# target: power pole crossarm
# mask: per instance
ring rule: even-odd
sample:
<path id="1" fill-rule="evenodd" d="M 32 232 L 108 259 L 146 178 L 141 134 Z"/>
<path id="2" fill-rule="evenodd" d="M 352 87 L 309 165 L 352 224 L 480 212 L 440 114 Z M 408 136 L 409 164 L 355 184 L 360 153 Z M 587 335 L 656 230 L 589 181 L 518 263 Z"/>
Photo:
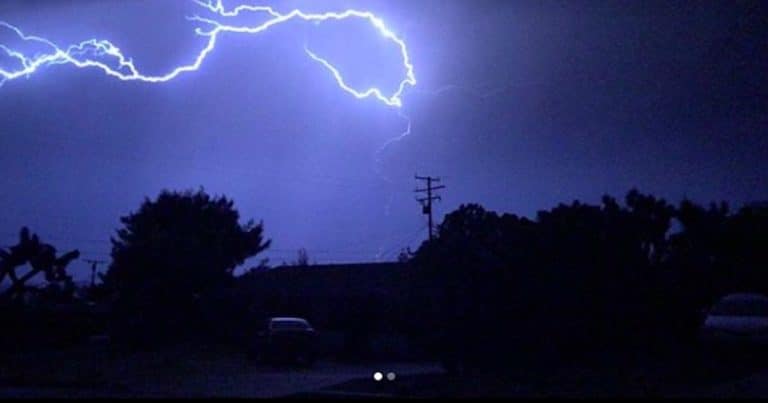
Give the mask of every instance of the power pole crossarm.
<path id="1" fill-rule="evenodd" d="M 438 189 L 443 189 L 446 187 L 443 185 L 439 185 L 441 186 L 434 186 L 431 188 L 431 191 L 440 190 Z M 414 192 L 429 192 L 430 190 L 428 189 L 415 189 Z"/>
<path id="2" fill-rule="evenodd" d="M 441 178 L 437 178 L 428 176 L 424 177 L 415 175 L 415 179 L 421 181 L 426 181 L 426 188 L 419 188 L 415 189 L 414 193 L 426 193 L 426 197 L 416 199 L 422 204 L 423 210 L 422 209 L 423 214 L 428 215 L 428 221 L 429 237 L 430 243 L 433 239 L 433 232 L 434 228 L 433 221 L 433 212 L 432 205 L 435 200 L 441 200 L 440 195 L 433 195 L 433 192 L 445 188 L 445 185 L 433 186 L 433 183 L 439 183 Z"/>

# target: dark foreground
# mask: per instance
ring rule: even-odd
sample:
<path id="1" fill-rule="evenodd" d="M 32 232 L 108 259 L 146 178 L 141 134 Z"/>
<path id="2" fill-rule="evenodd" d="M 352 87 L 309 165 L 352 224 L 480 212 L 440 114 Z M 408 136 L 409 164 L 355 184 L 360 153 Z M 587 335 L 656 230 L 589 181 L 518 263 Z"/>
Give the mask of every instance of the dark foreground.
<path id="1" fill-rule="evenodd" d="M 694 351 L 652 354 L 638 352 L 600 353 L 571 362 L 558 365 L 538 365 L 530 363 L 514 368 L 513 364 L 504 371 L 489 371 L 453 376 L 443 373 L 421 374 L 399 377 L 394 381 L 384 380 L 377 382 L 370 378 L 356 379 L 312 392 L 295 395 L 303 398 L 326 397 L 515 397 L 768 397 L 768 359 L 751 351 L 730 351 Z"/>
<path id="2" fill-rule="evenodd" d="M 44 397 L 189 397 L 281 397 L 320 389 L 352 380 L 370 377 L 376 371 L 394 371 L 405 376 L 420 374 L 439 373 L 440 367 L 430 364 L 406 363 L 348 363 L 328 360 L 320 361 L 312 368 L 275 367 L 254 363 L 237 351 L 208 351 L 190 348 L 179 348 L 172 351 L 155 352 L 113 353 L 108 351 L 81 348 L 64 351 L 4 354 L 0 361 L 0 398 L 23 397 L 37 398 Z"/>
<path id="3" fill-rule="evenodd" d="M 768 397 L 768 360 L 753 353 L 739 355 L 696 351 L 652 354 L 638 352 L 596 353 L 558 364 L 510 362 L 504 371 L 489 371 L 453 376 L 447 374 L 436 364 L 384 362 L 348 363 L 330 360 L 319 361 L 314 368 L 276 368 L 250 362 L 238 351 L 207 351 L 196 348 L 178 348 L 172 351 L 135 353 L 127 354 L 89 348 L 79 348 L 65 351 L 3 354 L 0 369 L 0 398 L 17 397 L 326 397 L 549 397 L 671 396 L 678 397 Z M 373 373 L 396 373 L 395 380 L 374 381 Z"/>

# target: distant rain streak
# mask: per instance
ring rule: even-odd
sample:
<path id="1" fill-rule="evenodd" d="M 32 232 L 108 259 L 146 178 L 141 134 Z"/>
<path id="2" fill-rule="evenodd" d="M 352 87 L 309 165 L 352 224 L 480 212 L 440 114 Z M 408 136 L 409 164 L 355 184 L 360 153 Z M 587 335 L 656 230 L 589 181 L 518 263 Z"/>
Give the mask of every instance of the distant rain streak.
<path id="1" fill-rule="evenodd" d="M 400 51 L 405 75 L 394 92 L 389 93 L 379 88 L 356 89 L 349 85 L 340 71 L 334 65 L 305 46 L 304 50 L 308 57 L 322 65 L 331 73 L 340 89 L 359 99 L 373 98 L 389 107 L 402 108 L 402 96 L 407 87 L 416 86 L 414 67 L 411 62 L 406 43 L 387 27 L 382 19 L 369 11 L 347 10 L 338 12 L 308 13 L 296 9 L 283 14 L 268 6 L 240 5 L 230 9 L 225 8 L 221 0 L 213 1 L 193 0 L 194 2 L 222 18 L 218 20 L 191 15 L 188 20 L 206 24 L 208 29 L 196 28 L 195 34 L 208 38 L 207 44 L 189 64 L 179 66 L 163 75 L 147 75 L 139 70 L 132 59 L 124 54 L 117 46 L 106 40 L 91 39 L 63 48 L 50 39 L 28 34 L 15 25 L 0 20 L 0 29 L 9 30 L 24 42 L 33 42 L 44 45 L 50 51 L 31 55 L 0 42 L 0 55 L 4 54 L 14 62 L 15 67 L 0 66 L 0 86 L 8 81 L 31 76 L 43 67 L 66 64 L 81 68 L 93 68 L 102 70 L 105 74 L 123 81 L 139 81 L 151 83 L 167 82 L 182 74 L 198 70 L 206 58 L 216 47 L 219 35 L 224 32 L 258 34 L 276 25 L 295 19 L 318 23 L 331 20 L 336 21 L 354 18 L 367 20 L 380 34 L 397 45 Z M 224 22 L 227 18 L 238 17 L 243 13 L 263 14 L 269 16 L 265 22 L 254 26 L 230 25 Z"/>

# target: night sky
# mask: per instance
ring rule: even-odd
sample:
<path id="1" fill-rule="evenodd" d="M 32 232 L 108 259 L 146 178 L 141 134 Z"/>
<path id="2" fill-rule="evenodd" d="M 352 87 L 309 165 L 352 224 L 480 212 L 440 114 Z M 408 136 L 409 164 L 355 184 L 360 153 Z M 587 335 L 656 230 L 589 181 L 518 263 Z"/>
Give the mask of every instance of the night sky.
<path id="1" fill-rule="evenodd" d="M 372 100 L 359 100 L 340 90 L 328 71 L 305 55 L 303 45 L 335 61 L 352 84 L 394 89 L 404 74 L 397 49 L 361 20 L 319 24 L 286 23 L 259 35 L 224 34 L 200 70 L 164 84 L 121 82 L 100 72 L 63 65 L 45 68 L 28 78 L 5 83 L 0 92 L 0 245 L 11 245 L 24 224 L 60 249 L 79 248 L 85 258 L 109 259 L 110 237 L 119 226 L 119 217 L 137 209 L 144 197 L 154 197 L 163 189 L 198 189 L 233 198 L 244 219 L 262 220 L 274 246 L 265 254 L 275 264 L 296 259 L 296 250 L 304 247 L 317 263 L 392 260 L 403 246 L 416 247 L 426 236 L 426 220 L 414 198 L 414 174 L 440 176 L 446 188 L 436 209 L 437 219 L 463 203 L 476 202 L 494 210 L 533 217 L 538 210 L 576 199 L 596 203 L 604 193 L 622 197 L 632 186 L 676 202 L 685 196 L 700 202 L 725 199 L 734 205 L 768 199 L 768 2 L 706 1 L 547 1 L 433 0 L 264 2 L 284 12 L 296 7 L 315 12 L 353 8 L 373 11 L 407 42 L 419 84 L 404 94 L 402 112 Z M 185 17 L 201 11 L 192 1 L 139 0 L 127 1 L 2 0 L 0 19 L 64 45 L 91 38 L 110 39 L 147 72 L 160 74 L 190 60 L 205 43 Z M 78 280 L 87 277 L 86 263 L 73 263 Z M 403 115 L 412 119 L 412 134 L 389 143 L 408 127 Z M 11 37 L 0 31 L 0 44 Z"/>

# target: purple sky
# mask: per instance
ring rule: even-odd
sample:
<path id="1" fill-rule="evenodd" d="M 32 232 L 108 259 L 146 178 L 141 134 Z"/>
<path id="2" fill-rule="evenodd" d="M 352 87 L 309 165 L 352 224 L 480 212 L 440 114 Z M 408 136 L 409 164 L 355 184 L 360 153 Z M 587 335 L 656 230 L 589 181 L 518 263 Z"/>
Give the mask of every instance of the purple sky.
<path id="1" fill-rule="evenodd" d="M 58 65 L 0 87 L 0 245 L 10 245 L 24 224 L 61 249 L 80 248 L 86 258 L 109 258 L 109 239 L 123 216 L 163 189 L 199 188 L 233 198 L 244 219 L 263 220 L 274 247 L 265 255 L 274 263 L 293 260 L 299 247 L 307 248 L 311 260 L 321 263 L 393 259 L 402 246 L 416 246 L 426 236 L 425 219 L 414 197 L 414 174 L 441 176 L 447 188 L 436 210 L 438 218 L 465 202 L 478 202 L 491 209 L 531 216 L 538 210 L 575 199 L 596 203 L 604 193 L 622 197 L 632 186 L 676 201 L 685 195 L 697 201 L 726 200 L 736 204 L 768 198 L 768 116 L 766 2 L 506 1 L 477 0 L 319 1 L 264 2 L 284 11 L 296 7 L 316 12 L 352 8 L 372 10 L 407 42 L 420 84 L 405 93 L 402 112 L 412 118 L 413 134 L 376 152 L 406 128 L 397 111 L 372 100 L 357 100 L 339 89 L 327 71 L 304 55 L 303 44 L 340 64 L 351 82 L 391 88 L 403 77 L 398 52 L 367 25 L 356 21 L 324 24 L 288 23 L 256 36 L 226 35 L 200 70 L 164 84 L 124 83 L 94 71 Z M 161 73 L 188 61 L 204 44 L 184 17 L 197 11 L 191 1 L 4 1 L 0 3 L 0 19 L 64 45 L 90 38 L 111 39 L 148 72 Z M 73 264 L 82 279 L 87 271 L 83 262 Z"/>

